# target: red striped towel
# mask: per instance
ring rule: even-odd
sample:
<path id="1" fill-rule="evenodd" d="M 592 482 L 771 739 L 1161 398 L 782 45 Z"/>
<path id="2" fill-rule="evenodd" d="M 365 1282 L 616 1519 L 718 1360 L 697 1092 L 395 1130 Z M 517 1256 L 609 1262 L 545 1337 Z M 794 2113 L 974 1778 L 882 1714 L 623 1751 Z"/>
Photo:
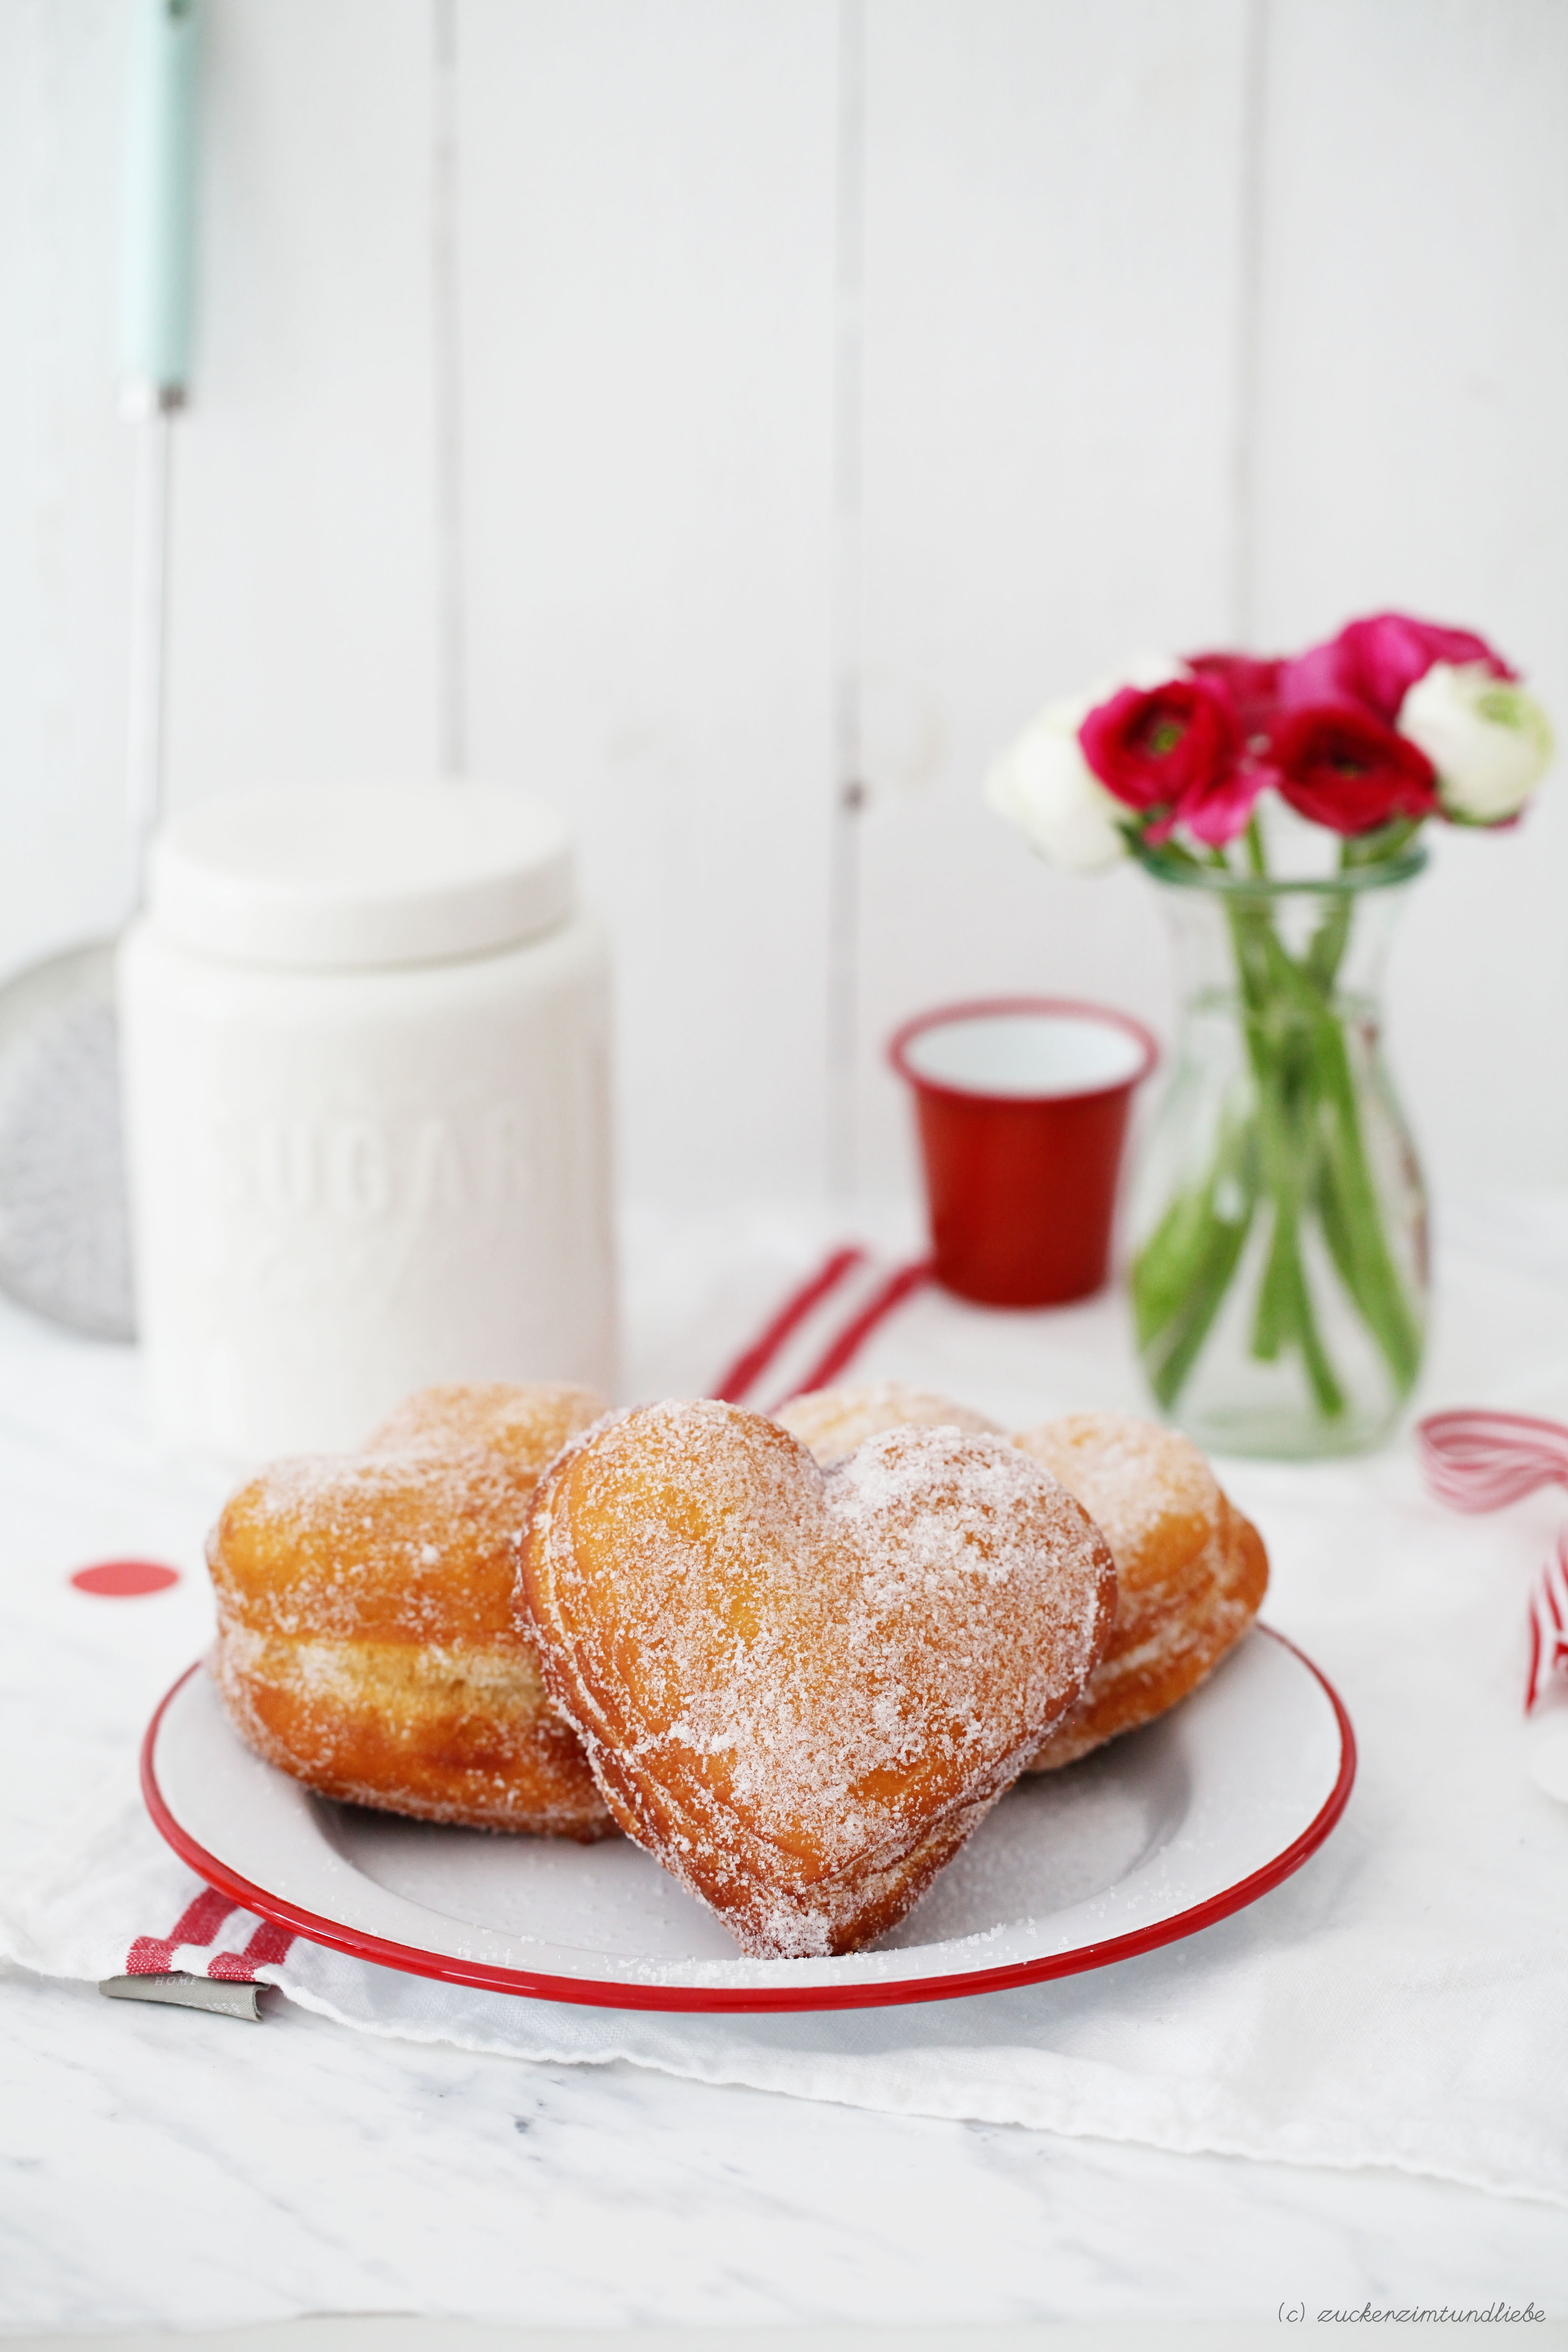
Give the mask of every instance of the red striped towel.
<path id="1" fill-rule="evenodd" d="M 909 1297 L 931 1278 L 930 1261 L 923 1259 L 883 1266 L 859 1244 L 837 1246 L 781 1304 L 760 1331 L 721 1373 L 711 1392 L 721 1400 L 773 1412 L 795 1395 L 830 1385 L 845 1372 L 877 1328 Z"/>
<path id="2" fill-rule="evenodd" d="M 295 1939 L 291 1931 L 245 1912 L 229 1897 L 205 1886 L 184 1909 L 166 1937 L 138 1936 L 131 1942 L 123 1967 L 126 1975 L 193 1974 L 226 1981 L 256 1982 L 258 1968 L 280 1964 Z M 236 1927 L 246 1937 L 240 1948 L 235 1948 L 232 1940 Z"/>

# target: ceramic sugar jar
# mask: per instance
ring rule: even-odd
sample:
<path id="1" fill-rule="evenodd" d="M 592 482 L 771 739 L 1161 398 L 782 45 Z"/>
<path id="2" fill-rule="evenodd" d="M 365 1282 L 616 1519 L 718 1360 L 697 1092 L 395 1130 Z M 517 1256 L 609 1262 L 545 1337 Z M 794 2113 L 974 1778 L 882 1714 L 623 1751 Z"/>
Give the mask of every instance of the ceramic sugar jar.
<path id="1" fill-rule="evenodd" d="M 414 1388 L 440 1381 L 554 1379 L 610 1386 L 615 1348 L 606 948 L 597 925 L 575 908 L 570 845 L 558 818 L 531 795 L 497 786 L 451 785 L 215 797 L 178 814 L 153 849 L 147 908 L 121 950 L 120 997 L 138 1310 L 156 1417 L 166 1436 L 243 1456 L 358 1446 L 390 1406 Z"/>

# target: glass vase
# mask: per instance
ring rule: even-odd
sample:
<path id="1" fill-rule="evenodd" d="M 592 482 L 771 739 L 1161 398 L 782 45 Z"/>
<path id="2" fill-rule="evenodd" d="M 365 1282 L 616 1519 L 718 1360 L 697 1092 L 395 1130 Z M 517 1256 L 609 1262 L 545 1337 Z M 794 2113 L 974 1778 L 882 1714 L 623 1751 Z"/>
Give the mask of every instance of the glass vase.
<path id="1" fill-rule="evenodd" d="M 1420 1167 L 1383 1056 L 1380 984 L 1393 920 L 1426 859 L 1420 851 L 1319 880 L 1270 880 L 1145 853 L 1174 930 L 1182 1018 L 1165 1090 L 1142 1149 L 1131 1194 L 1131 1291 L 1139 1356 L 1162 1411 L 1206 1449 L 1295 1459 L 1365 1451 L 1389 1435 L 1416 1380 L 1424 1347 L 1428 1277 L 1427 1218 Z"/>

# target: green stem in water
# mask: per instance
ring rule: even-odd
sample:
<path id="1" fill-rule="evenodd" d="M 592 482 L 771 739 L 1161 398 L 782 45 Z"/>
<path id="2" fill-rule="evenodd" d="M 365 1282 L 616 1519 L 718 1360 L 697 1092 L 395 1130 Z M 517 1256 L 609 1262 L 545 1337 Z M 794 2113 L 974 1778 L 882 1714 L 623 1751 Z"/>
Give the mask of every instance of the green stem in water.
<path id="1" fill-rule="evenodd" d="M 1253 1097 L 1249 1109 L 1226 1120 L 1208 1180 L 1182 1192 L 1138 1255 L 1131 1284 L 1138 1337 L 1156 1394 L 1167 1409 L 1173 1406 L 1218 1315 L 1260 1204 L 1267 1202 L 1274 1217 L 1254 1315 L 1251 1348 L 1258 1360 L 1270 1362 L 1297 1349 L 1318 1411 L 1330 1421 L 1345 1412 L 1346 1398 L 1318 1326 L 1302 1247 L 1303 1223 L 1315 1215 L 1331 1262 L 1402 1392 L 1412 1384 L 1420 1359 L 1421 1329 L 1384 1235 L 1380 1204 L 1366 1157 L 1343 1009 L 1333 999 L 1354 916 L 1352 893 L 1337 894 L 1302 954 L 1292 955 L 1279 937 L 1268 899 L 1239 890 L 1226 904 Z M 1342 845 L 1342 867 L 1348 872 L 1397 855 L 1417 830 L 1417 821 L 1403 820 Z M 1251 873 L 1267 881 L 1262 836 L 1254 817 L 1245 837 Z M 1217 850 L 1207 862 L 1234 872 Z"/>
<path id="2" fill-rule="evenodd" d="M 1179 1193 L 1137 1258 L 1132 1274 L 1132 1299 L 1138 1339 L 1157 1399 L 1168 1409 L 1173 1406 L 1205 1340 L 1234 1277 L 1251 1224 L 1258 1196 L 1257 1154 L 1251 1124 L 1241 1120 L 1227 1130 L 1206 1183 Z"/>
<path id="3" fill-rule="evenodd" d="M 1326 1194 L 1333 1202 L 1322 1224 L 1338 1269 L 1403 1393 L 1414 1382 L 1422 1353 L 1422 1333 L 1384 1235 L 1380 1204 L 1366 1158 L 1354 1080 L 1342 1021 L 1329 1014 L 1319 1024 L 1316 1041 L 1323 1137 L 1320 1200 Z"/>
<path id="4" fill-rule="evenodd" d="M 1245 835 L 1246 851 L 1251 874 L 1260 878 L 1268 877 L 1267 860 L 1259 821 L 1255 808 L 1249 818 Z"/>

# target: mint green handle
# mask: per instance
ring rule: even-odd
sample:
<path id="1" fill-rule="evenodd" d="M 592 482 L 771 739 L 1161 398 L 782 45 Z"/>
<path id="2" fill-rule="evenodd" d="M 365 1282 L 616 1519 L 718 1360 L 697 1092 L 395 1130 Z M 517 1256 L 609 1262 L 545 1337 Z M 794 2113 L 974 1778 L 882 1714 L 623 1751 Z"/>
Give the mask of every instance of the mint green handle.
<path id="1" fill-rule="evenodd" d="M 127 386 L 158 405 L 172 406 L 183 399 L 189 382 L 193 322 L 197 19 L 196 0 L 130 0 L 132 19 L 121 289 L 121 362 Z"/>

